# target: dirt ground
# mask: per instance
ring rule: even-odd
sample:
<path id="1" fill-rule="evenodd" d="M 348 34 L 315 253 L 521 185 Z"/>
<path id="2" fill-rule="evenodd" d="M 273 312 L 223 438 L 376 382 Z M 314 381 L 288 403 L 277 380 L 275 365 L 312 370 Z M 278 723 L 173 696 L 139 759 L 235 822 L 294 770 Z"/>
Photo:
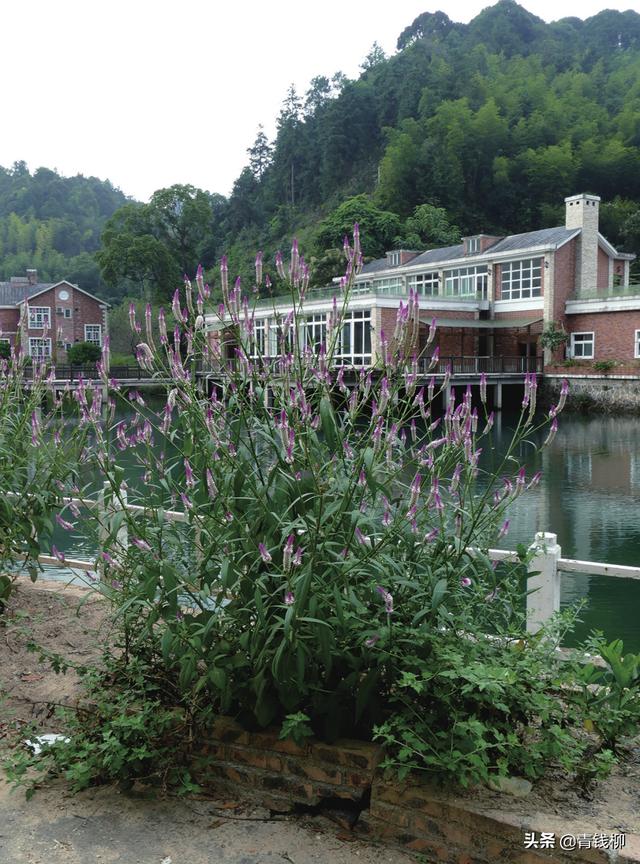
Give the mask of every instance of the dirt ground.
<path id="1" fill-rule="evenodd" d="M 353 864 L 357 861 L 363 864 L 408 864 L 410 857 L 364 841 L 324 816 L 275 817 L 246 802 L 230 802 L 223 799 L 157 800 L 142 792 L 124 795 L 109 786 L 71 796 L 61 783 L 39 791 L 29 803 L 20 790 L 12 793 L 0 779 L 0 863 L 7 864 L 89 864 L 111 862 L 126 864 L 282 864 Z M 75 674 L 56 675 L 26 647 L 32 640 L 79 663 L 86 662 L 98 655 L 100 643 L 110 638 L 101 600 L 79 588 L 53 583 L 22 583 L 4 616 L 0 618 L 0 746 L 14 724 L 36 719 L 43 732 L 59 732 L 52 717 L 51 702 L 71 704 L 80 696 Z M 504 810 L 527 821 L 562 827 L 565 833 L 594 832 L 640 834 L 640 747 L 608 779 L 597 786 L 590 801 L 582 796 L 571 781 L 550 775 L 528 795 L 520 799 L 483 788 L 464 793 L 470 806 L 487 814 Z"/>
<path id="2" fill-rule="evenodd" d="M 355 838 L 348 830 L 323 816 L 277 817 L 246 802 L 225 799 L 159 800 L 142 791 L 124 794 L 111 787 L 102 787 L 71 796 L 61 782 L 41 790 L 27 803 L 22 790 L 13 791 L 0 779 L 0 864 L 184 864 L 398 864 L 408 864 L 413 858 Z M 0 621 L 0 754 L 3 740 L 15 725 L 36 719 L 43 732 L 57 732 L 50 707 L 51 703 L 74 704 L 80 694 L 76 674 L 56 675 L 26 647 L 31 640 L 80 664 L 98 656 L 100 643 L 110 637 L 100 599 L 79 588 L 56 583 L 24 581 Z"/>

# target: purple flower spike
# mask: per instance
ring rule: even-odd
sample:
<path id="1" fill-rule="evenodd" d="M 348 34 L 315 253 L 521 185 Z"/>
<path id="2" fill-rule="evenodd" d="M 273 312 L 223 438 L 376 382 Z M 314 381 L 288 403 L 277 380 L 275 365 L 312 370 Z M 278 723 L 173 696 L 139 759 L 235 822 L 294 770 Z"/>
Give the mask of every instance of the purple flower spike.
<path id="1" fill-rule="evenodd" d="M 393 597 L 391 593 L 386 590 L 383 586 L 377 586 L 376 589 L 377 593 L 379 593 L 383 599 L 385 603 L 385 610 L 388 615 L 393 614 Z"/>
<path id="2" fill-rule="evenodd" d="M 460 585 L 463 587 L 470 587 L 472 583 L 470 578 L 468 577 L 464 577 L 460 579 Z"/>
<path id="3" fill-rule="evenodd" d="M 284 603 L 289 606 L 293 605 L 295 601 L 295 597 L 293 593 L 289 590 L 285 592 L 284 599 Z"/>
<path id="4" fill-rule="evenodd" d="M 63 519 L 60 515 L 56 513 L 55 517 L 57 524 L 65 530 L 72 530 L 74 527 L 73 523 L 71 523 Z"/>
<path id="5" fill-rule="evenodd" d="M 131 541 L 132 544 L 142 551 L 147 552 L 151 552 L 151 546 L 144 540 L 140 538 L 132 538 Z"/>
<path id="6" fill-rule="evenodd" d="M 265 563 L 271 563 L 272 559 L 271 555 L 268 551 L 264 543 L 259 543 L 259 551 L 261 559 Z"/>
<path id="7" fill-rule="evenodd" d="M 63 553 L 59 550 L 57 548 L 55 545 L 52 545 L 52 556 L 62 563 L 65 563 L 65 557 Z"/>

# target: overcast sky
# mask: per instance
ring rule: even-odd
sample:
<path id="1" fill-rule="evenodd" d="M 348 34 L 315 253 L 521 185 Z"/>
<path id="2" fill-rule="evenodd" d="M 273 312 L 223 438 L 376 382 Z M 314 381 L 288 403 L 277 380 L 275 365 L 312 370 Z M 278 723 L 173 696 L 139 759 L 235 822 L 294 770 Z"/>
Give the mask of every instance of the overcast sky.
<path id="1" fill-rule="evenodd" d="M 110 0 L 99 4 L 83 0 L 0 0 L 0 32 L 2 36 L 3 83 L 0 107 L 0 164 L 6 167 L 23 158 L 32 171 L 42 165 L 66 175 L 83 174 L 107 178 L 131 197 L 146 201 L 154 190 L 176 183 L 187 183 L 227 195 L 247 160 L 246 152 L 261 121 L 271 138 L 275 129 L 275 119 L 290 82 L 303 94 L 311 78 L 341 71 L 353 78 L 374 41 L 392 54 L 399 33 L 421 13 L 444 8 L 453 20 L 467 22 L 488 4 L 486 0 L 373 2 L 369 0 L 320 0 L 316 2 L 225 0 Z M 547 21 L 569 16 L 588 17 L 605 8 L 626 9 L 637 0 L 525 0 L 522 5 Z"/>

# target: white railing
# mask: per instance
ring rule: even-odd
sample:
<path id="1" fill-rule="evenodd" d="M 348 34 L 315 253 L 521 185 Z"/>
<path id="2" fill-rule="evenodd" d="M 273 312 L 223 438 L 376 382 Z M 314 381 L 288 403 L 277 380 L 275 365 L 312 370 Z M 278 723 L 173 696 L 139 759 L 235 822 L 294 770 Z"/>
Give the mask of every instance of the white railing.
<path id="1" fill-rule="evenodd" d="M 535 633 L 554 614 L 560 610 L 560 582 L 562 573 L 576 573 L 584 575 L 597 575 L 640 580 L 640 567 L 620 565 L 563 558 L 556 533 L 538 532 L 529 550 L 534 553 L 528 565 L 528 576 L 526 607 L 528 632 Z M 151 509 L 140 505 L 128 504 L 125 494 L 121 500 L 114 498 L 107 499 L 103 490 L 96 499 L 64 498 L 64 503 L 99 510 L 101 514 L 100 520 L 102 538 L 108 534 L 109 523 L 117 511 L 123 509 L 143 515 Z M 37 560 L 42 564 L 61 566 L 74 570 L 101 572 L 100 560 L 91 561 L 65 558 L 64 563 L 54 556 L 40 555 Z M 518 553 L 513 550 L 488 549 L 488 557 L 493 561 L 515 562 L 519 560 Z M 183 511 L 163 510 L 164 517 L 167 521 L 188 522 L 188 514 Z M 128 544 L 127 528 L 125 523 L 117 530 L 117 543 L 124 549 Z"/>

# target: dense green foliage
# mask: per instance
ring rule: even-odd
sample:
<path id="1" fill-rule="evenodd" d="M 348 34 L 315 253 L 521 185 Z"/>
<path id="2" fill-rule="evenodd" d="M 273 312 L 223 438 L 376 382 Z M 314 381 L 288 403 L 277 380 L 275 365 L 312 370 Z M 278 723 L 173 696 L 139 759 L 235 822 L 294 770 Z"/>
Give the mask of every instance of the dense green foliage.
<path id="1" fill-rule="evenodd" d="M 80 176 L 65 178 L 46 168 L 39 168 L 31 175 L 24 162 L 18 162 L 8 169 L 0 167 L 0 280 L 16 275 L 23 275 L 27 268 L 37 268 L 40 281 L 55 281 L 66 278 L 92 292 L 101 292 L 104 287 L 94 255 L 100 245 L 101 234 L 106 221 L 126 200 L 125 195 L 106 181 Z"/>
<path id="2" fill-rule="evenodd" d="M 336 353 L 360 252 L 357 236 L 348 253 L 347 288 L 319 346 L 300 342 L 308 275 L 294 243 L 287 281 L 294 309 L 279 328 L 280 360 L 268 362 L 247 338 L 239 309 L 249 314 L 250 298 L 229 285 L 225 266 L 220 267 L 226 319 L 237 349 L 237 364 L 220 364 L 223 346 L 203 338 L 204 286 L 201 273 L 172 304 L 174 335 L 161 314 L 156 342 L 148 313 L 144 338 L 133 308 L 130 320 L 142 366 L 168 379 L 166 404 L 157 410 L 137 394 L 129 419 L 102 423 L 79 390 L 80 419 L 92 429 L 91 459 L 105 485 L 106 512 L 90 511 L 100 547 L 101 580 L 92 585 L 108 599 L 113 623 L 102 666 L 87 675 L 89 704 L 61 719 L 69 739 L 32 758 L 19 747 L 8 761 L 9 778 L 32 789 L 40 777 L 64 775 L 76 789 L 104 780 L 172 782 L 192 790 L 190 749 L 217 714 L 232 715 L 249 729 L 279 725 L 282 736 L 334 739 L 343 735 L 383 740 L 390 768 L 427 771 L 463 785 L 516 773 L 533 778 L 558 767 L 587 781 L 609 770 L 622 738 L 635 729 L 640 711 L 638 657 L 623 655 L 621 644 L 598 647 L 609 666 L 603 670 L 569 664 L 556 649 L 573 614 L 558 615 L 533 635 L 526 630 L 523 582 L 534 552 L 519 547 L 516 561 L 492 562 L 491 549 L 508 529 L 505 507 L 539 481 L 517 466 L 516 449 L 542 425 L 550 426 L 544 446 L 553 439 L 567 391 L 543 419 L 536 415 L 536 376 L 527 376 L 521 415 L 508 453 L 478 485 L 480 452 L 492 446 L 493 415 L 487 412 L 485 386 L 475 409 L 470 388 L 435 421 L 437 384 L 419 389 L 416 368 L 405 350 L 420 312 L 416 299 L 399 311 L 395 333 L 373 374 L 336 366 Z M 189 372 L 201 361 L 214 365 L 216 393 L 203 394 Z M 139 466 L 141 485 L 123 481 L 123 459 Z M 117 385 L 110 384 L 110 398 L 130 401 Z M 184 516 L 172 522 L 167 511 L 178 507 Z M 259 258 L 254 283 L 264 284 Z"/>
<path id="3" fill-rule="evenodd" d="M 101 357 L 101 351 L 100 347 L 93 343 L 87 342 L 74 343 L 68 350 L 67 355 L 68 362 L 72 364 L 83 365 L 95 364 Z"/>
<path id="4" fill-rule="evenodd" d="M 262 135 L 259 168 L 253 157 L 235 186 L 228 205 L 235 216 L 228 239 L 238 262 L 249 241 L 273 251 L 288 228 L 316 243 L 315 255 L 320 257 L 337 238 L 311 227 L 345 201 L 347 196 L 367 196 L 387 228 L 375 238 L 368 226 L 364 233 L 374 255 L 395 238 L 405 245 L 435 246 L 449 239 L 417 233 L 405 221 L 419 205 L 430 204 L 446 209 L 448 221 L 466 232 L 512 233 L 563 223 L 563 196 L 586 190 L 602 196 L 601 230 L 622 249 L 640 251 L 640 14 L 605 11 L 584 21 L 572 18 L 546 24 L 510 0 L 502 0 L 466 25 L 454 23 L 443 12 L 421 14 L 399 37 L 397 54 L 387 59 L 375 51 L 358 80 L 315 78 L 302 100 L 291 90 L 283 106 L 276 139 L 269 148 Z"/>

